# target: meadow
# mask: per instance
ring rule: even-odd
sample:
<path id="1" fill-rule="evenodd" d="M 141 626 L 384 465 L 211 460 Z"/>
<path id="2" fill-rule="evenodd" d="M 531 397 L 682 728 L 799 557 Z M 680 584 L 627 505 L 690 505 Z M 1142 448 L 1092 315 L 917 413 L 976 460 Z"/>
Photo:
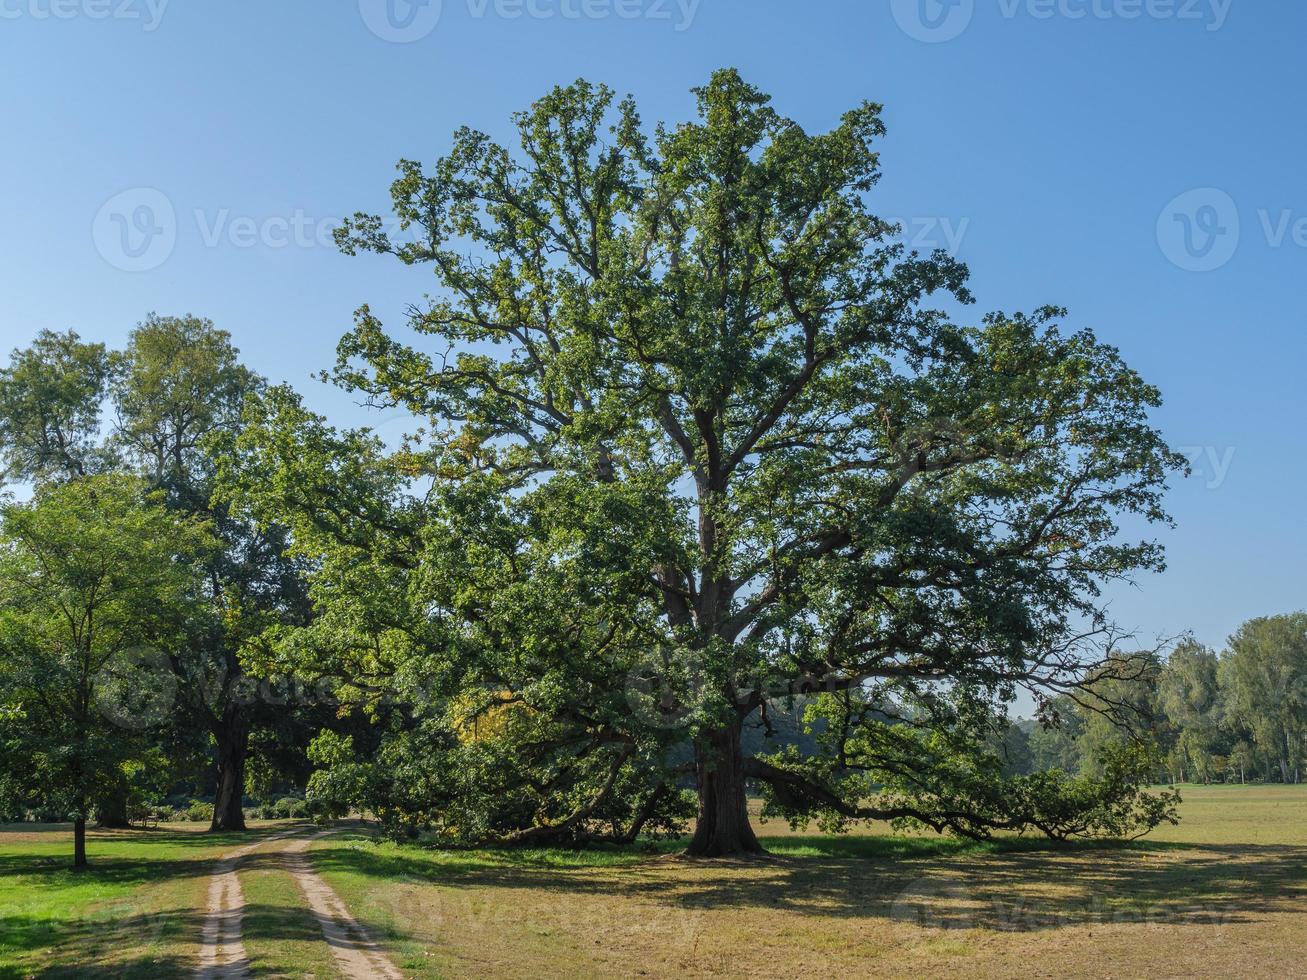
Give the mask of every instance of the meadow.
<path id="1" fill-rule="evenodd" d="M 926 836 L 900 837 L 874 827 L 842 838 L 792 831 L 773 822 L 760 827 L 771 856 L 751 861 L 687 861 L 676 853 L 680 840 L 601 851 L 517 850 L 439 851 L 377 842 L 365 827 L 350 827 L 313 842 L 309 860 L 407 977 L 639 976 L 1092 976 L 1285 975 L 1298 971 L 1307 950 L 1307 789 L 1292 786 L 1206 787 L 1186 787 L 1181 823 L 1134 843 L 1058 845 L 1031 839 L 975 844 Z M 196 970 L 206 888 L 216 857 L 249 838 L 199 833 L 193 824 L 91 834 L 91 871 L 68 870 L 68 828 L 25 825 L 0 828 L 0 976 L 186 976 Z M 244 940 L 255 977 L 334 977 L 342 975 L 278 854 L 259 849 L 243 860 L 238 871 L 245 897 Z M 254 831 L 262 835 L 291 826 L 266 822 Z"/>

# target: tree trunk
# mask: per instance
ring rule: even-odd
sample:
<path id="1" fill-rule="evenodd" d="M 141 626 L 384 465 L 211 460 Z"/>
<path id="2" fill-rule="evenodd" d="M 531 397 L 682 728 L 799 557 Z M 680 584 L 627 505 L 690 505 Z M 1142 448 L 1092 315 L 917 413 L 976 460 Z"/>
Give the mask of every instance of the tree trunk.
<path id="1" fill-rule="evenodd" d="M 229 705 L 214 732 L 217 748 L 217 786 L 211 831 L 242 831 L 246 829 L 243 810 L 244 770 L 248 747 L 248 723 L 238 707 Z"/>
<path id="2" fill-rule="evenodd" d="M 75 817 L 74 826 L 74 869 L 82 869 L 88 866 L 86 850 L 86 818 L 82 815 Z"/>
<path id="3" fill-rule="evenodd" d="M 100 800 L 96 808 L 97 826 L 101 828 L 116 829 L 125 829 L 131 826 L 128 816 L 128 791 L 126 787 L 120 785 Z"/>
<path id="4" fill-rule="evenodd" d="M 686 854 L 695 857 L 712 857 L 764 853 L 749 823 L 741 746 L 741 723 L 737 721 L 729 727 L 704 736 L 695 746 L 699 807 L 696 829 Z"/>

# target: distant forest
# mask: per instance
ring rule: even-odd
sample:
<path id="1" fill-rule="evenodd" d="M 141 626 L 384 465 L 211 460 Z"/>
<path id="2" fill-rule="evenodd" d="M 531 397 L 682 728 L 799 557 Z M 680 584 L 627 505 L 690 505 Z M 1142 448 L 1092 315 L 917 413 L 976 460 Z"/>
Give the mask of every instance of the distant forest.
<path id="1" fill-rule="evenodd" d="M 1104 746 L 1130 738 L 1140 739 L 1155 751 L 1158 783 L 1194 783 L 1300 782 L 1307 728 L 1307 613 L 1253 619 L 1242 626 L 1219 653 L 1191 640 L 1179 644 L 1164 661 L 1153 657 L 1154 666 L 1132 684 L 1114 680 L 1102 694 L 1111 700 L 1128 704 L 1137 722 L 1127 733 L 1104 717 L 1092 699 L 1061 697 L 1049 702 L 1043 721 L 1022 719 L 1011 725 L 1002 741 L 1002 751 L 1013 774 L 1055 769 L 1093 775 Z"/>

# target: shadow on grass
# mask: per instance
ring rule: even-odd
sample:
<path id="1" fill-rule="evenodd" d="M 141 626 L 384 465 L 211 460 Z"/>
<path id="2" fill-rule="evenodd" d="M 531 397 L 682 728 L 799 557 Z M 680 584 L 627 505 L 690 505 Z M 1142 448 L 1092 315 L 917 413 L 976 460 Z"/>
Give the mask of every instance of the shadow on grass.
<path id="1" fill-rule="evenodd" d="M 756 860 L 692 861 L 670 854 L 681 842 L 663 842 L 661 856 L 633 849 L 597 852 L 484 850 L 463 852 L 431 852 L 412 847 L 379 846 L 357 835 L 313 851 L 317 870 L 462 890 L 485 890 L 483 898 L 511 903 L 516 889 L 547 893 L 563 903 L 570 896 L 593 896 L 698 911 L 721 909 L 776 910 L 817 917 L 882 918 L 925 928 L 984 928 L 1025 933 L 1095 923 L 1183 924 L 1221 926 L 1254 921 L 1271 913 L 1300 911 L 1307 896 L 1307 847 L 1157 843 L 1058 843 L 1028 838 L 979 844 L 934 838 L 872 837 L 764 837 L 770 856 Z"/>
<path id="2" fill-rule="evenodd" d="M 226 843 L 239 844 L 279 832 L 312 826 L 309 822 L 300 820 L 261 822 L 245 831 L 210 832 L 204 823 L 189 824 L 185 830 L 172 826 L 117 828 L 87 827 L 88 846 L 98 842 L 153 844 L 164 843 L 172 845 L 202 847 L 221 846 Z M 16 841 L 56 845 L 66 842 L 71 850 L 74 826 L 70 823 L 57 824 L 19 823 L 15 824 L 0 824 L 0 846 L 12 846 Z"/>
<path id="3" fill-rule="evenodd" d="M 57 976 L 189 977 L 198 965 L 176 954 L 177 947 L 197 948 L 205 920 L 203 908 L 168 908 L 166 898 L 162 909 L 141 889 L 182 879 L 208 880 L 216 867 L 215 854 L 197 855 L 190 848 L 150 851 L 170 834 L 132 843 L 144 845 L 123 856 L 92 851 L 90 868 L 74 872 L 64 854 L 0 853 L 0 977 Z M 269 940 L 322 942 L 321 930 L 303 907 L 253 904 L 246 905 L 244 935 Z M 284 871 L 284 858 L 276 851 L 248 854 L 238 862 L 242 874 L 264 870 Z M 257 844 L 268 833 L 264 831 L 207 837 L 210 849 L 225 851 L 229 845 Z"/>
<path id="4" fill-rule="evenodd" d="M 190 977 L 199 967 L 196 957 L 175 952 L 178 945 L 195 944 L 202 933 L 205 915 L 199 910 L 171 910 L 145 915 L 127 914 L 129 902 L 95 911 L 75 920 L 54 921 L 22 915 L 0 915 L 0 952 L 11 967 L 0 966 L 0 977 L 112 977 L 135 978 Z M 305 908 L 251 903 L 246 906 L 242 929 L 244 941 L 320 943 L 324 940 L 319 926 Z"/>

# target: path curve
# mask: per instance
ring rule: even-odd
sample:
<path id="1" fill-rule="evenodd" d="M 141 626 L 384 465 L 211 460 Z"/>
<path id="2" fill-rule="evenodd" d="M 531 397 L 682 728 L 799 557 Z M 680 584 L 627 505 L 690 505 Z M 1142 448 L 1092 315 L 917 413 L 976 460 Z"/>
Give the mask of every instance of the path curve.
<path id="1" fill-rule="evenodd" d="M 213 867 L 196 977 L 200 980 L 245 980 L 251 976 L 249 957 L 242 942 L 242 923 L 246 904 L 237 873 L 240 860 L 258 850 L 279 843 L 285 845 L 268 853 L 281 853 L 288 869 L 297 882 L 322 930 L 324 939 L 330 946 L 342 975 L 350 980 L 368 980 L 378 977 L 388 980 L 404 980 L 404 974 L 393 965 L 363 927 L 349 912 L 335 891 L 312 869 L 306 853 L 311 843 L 335 831 L 325 830 L 306 837 L 301 829 L 264 838 L 222 856 Z"/>
<path id="2" fill-rule="evenodd" d="M 336 892 L 312 869 L 306 853 L 311 843 L 334 831 L 326 830 L 307 838 L 296 838 L 284 851 L 287 866 L 298 882 L 343 974 L 352 980 L 380 977 L 386 980 L 404 980 L 404 974 L 395 967 L 363 927 L 350 913 Z"/>

